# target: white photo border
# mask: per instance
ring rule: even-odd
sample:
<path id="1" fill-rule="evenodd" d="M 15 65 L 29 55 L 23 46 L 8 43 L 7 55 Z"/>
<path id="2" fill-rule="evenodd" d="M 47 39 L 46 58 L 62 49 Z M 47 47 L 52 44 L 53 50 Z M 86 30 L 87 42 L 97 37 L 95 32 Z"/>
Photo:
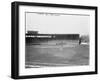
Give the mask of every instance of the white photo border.
<path id="1" fill-rule="evenodd" d="M 95 28 L 95 10 L 82 9 L 64 8 L 48 7 L 34 6 L 30 6 L 20 5 L 19 8 L 19 76 L 35 75 L 50 74 L 66 73 L 70 73 L 83 72 L 95 71 L 95 48 L 94 50 L 95 46 L 95 30 L 94 32 Z M 59 13 L 63 12 L 64 13 L 68 13 L 68 12 L 72 14 L 86 14 L 90 15 L 90 62 L 89 60 L 90 64 L 90 65 L 79 66 L 75 66 L 59 67 L 51 67 L 41 68 L 37 68 L 25 69 L 25 12 L 42 12 L 55 13 Z"/>

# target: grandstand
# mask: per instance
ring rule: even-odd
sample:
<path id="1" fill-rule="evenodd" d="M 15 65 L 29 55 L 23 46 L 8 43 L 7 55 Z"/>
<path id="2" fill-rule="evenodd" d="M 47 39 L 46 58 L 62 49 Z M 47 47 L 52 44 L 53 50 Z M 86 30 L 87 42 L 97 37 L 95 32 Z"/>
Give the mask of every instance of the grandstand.
<path id="1" fill-rule="evenodd" d="M 46 44 L 50 45 L 50 44 L 54 45 L 61 44 L 73 44 L 71 43 L 75 44 L 79 44 L 79 34 L 41 34 L 36 31 L 28 31 L 26 34 L 26 43 L 28 44 L 32 43 L 30 44 L 36 44 L 34 45 L 39 44 L 37 45 L 42 44 Z"/>

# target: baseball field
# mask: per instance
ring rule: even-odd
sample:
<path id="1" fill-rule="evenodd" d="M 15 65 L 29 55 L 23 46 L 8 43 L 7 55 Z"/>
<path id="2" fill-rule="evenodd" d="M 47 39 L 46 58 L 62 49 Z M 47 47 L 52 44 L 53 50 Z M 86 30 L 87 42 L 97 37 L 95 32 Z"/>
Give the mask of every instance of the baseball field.
<path id="1" fill-rule="evenodd" d="M 25 58 L 25 67 L 28 68 L 33 68 L 48 67 L 55 67 L 70 66 L 89 65 L 89 45 L 88 45 L 80 44 L 82 45 L 76 44 L 61 44 L 51 45 L 53 44 L 49 45 L 51 44 L 48 45 L 44 44 L 38 45 L 30 44 L 26 44 L 25 51 L 26 51 Z"/>

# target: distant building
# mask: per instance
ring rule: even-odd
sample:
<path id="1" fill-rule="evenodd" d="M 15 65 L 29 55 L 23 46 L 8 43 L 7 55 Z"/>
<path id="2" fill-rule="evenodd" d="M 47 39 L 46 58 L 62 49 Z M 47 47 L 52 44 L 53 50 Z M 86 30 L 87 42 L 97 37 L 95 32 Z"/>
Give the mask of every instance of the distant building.
<path id="1" fill-rule="evenodd" d="M 27 31 L 26 35 L 34 35 L 38 34 L 38 31 Z"/>
<path id="2" fill-rule="evenodd" d="M 26 43 L 32 43 L 39 42 L 37 43 L 41 42 L 45 42 L 43 41 L 47 42 L 45 41 L 58 40 L 62 40 L 60 41 L 65 40 L 63 41 L 67 40 L 66 41 L 69 40 L 74 41 L 72 42 L 77 42 L 78 44 L 79 41 L 79 37 L 80 39 L 79 34 L 41 34 L 37 32 L 39 31 L 28 31 L 26 34 Z"/>
<path id="3" fill-rule="evenodd" d="M 42 34 L 37 32 L 39 31 L 29 31 L 26 33 L 26 37 L 30 37 L 35 38 L 33 37 L 38 38 L 44 38 L 57 39 L 61 39 L 74 40 L 79 40 L 79 34 Z"/>

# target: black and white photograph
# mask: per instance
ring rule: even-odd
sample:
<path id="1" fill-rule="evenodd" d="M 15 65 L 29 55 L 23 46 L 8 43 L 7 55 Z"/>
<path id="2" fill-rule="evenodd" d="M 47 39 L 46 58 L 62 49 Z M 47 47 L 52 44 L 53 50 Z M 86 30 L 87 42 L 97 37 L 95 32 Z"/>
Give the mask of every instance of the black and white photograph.
<path id="1" fill-rule="evenodd" d="M 50 77 L 63 76 L 81 75 L 92 74 L 97 74 L 97 8 L 96 6 L 72 5 L 57 4 L 41 3 L 21 2 L 13 2 L 12 5 L 12 50 L 11 63 L 12 67 L 11 72 L 11 77 L 15 79 L 34 78 Z"/>
<path id="2" fill-rule="evenodd" d="M 90 17 L 88 14 L 81 14 L 59 13 L 55 13 L 37 12 L 27 12 L 25 13 L 26 21 L 26 26 L 25 39 L 25 67 L 28 68 L 33 68 L 50 67 L 57 67 L 62 66 L 60 67 L 67 66 L 80 66 L 89 65 L 89 39 Z"/>

